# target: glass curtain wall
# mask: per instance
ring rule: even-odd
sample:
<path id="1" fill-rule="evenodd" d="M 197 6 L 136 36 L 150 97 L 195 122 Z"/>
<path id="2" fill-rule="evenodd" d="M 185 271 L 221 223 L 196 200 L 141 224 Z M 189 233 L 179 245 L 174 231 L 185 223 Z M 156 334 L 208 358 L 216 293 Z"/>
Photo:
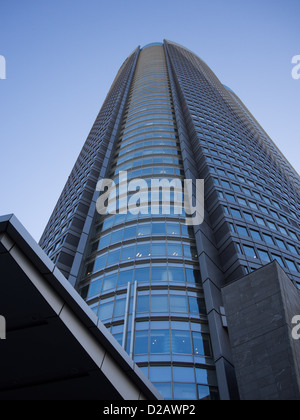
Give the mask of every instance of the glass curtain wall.
<path id="1" fill-rule="evenodd" d="M 193 230 L 186 226 L 184 213 L 177 215 L 171 202 L 171 214 L 166 215 L 161 205 L 155 216 L 148 208 L 145 212 L 99 216 L 94 231 L 81 285 L 81 294 L 112 334 L 155 385 L 166 399 L 218 399 L 218 391 L 197 254 Z M 141 50 L 118 142 L 115 147 L 114 158 L 108 178 L 114 179 L 117 185 L 120 171 L 127 171 L 129 180 L 143 178 L 149 186 L 152 178 L 171 180 L 175 178 L 183 180 L 184 174 L 163 45 L 152 45 Z M 174 200 L 174 191 L 170 198 Z"/>

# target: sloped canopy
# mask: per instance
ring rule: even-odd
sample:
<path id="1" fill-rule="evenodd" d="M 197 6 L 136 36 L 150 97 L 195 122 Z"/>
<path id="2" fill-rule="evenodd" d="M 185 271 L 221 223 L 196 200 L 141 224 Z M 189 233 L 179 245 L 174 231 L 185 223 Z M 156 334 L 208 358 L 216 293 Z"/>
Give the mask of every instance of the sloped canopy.
<path id="1" fill-rule="evenodd" d="M 0 314 L 6 318 L 6 340 L 0 340 L 0 400 L 39 399 L 121 400 L 162 399 L 160 395 L 68 282 L 14 216 L 0 216 Z"/>

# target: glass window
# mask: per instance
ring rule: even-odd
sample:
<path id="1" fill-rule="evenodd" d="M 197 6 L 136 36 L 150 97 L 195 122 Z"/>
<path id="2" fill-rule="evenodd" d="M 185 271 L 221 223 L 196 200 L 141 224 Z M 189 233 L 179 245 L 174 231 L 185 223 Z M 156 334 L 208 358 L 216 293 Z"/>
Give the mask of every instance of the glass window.
<path id="1" fill-rule="evenodd" d="M 106 264 L 107 254 L 105 254 L 103 255 L 98 257 L 95 261 L 94 268 L 93 267 L 93 272 L 95 272 L 100 271 L 104 269 Z"/>
<path id="2" fill-rule="evenodd" d="M 247 188 L 246 187 L 242 187 L 243 192 L 247 195 L 251 195 L 251 191 Z"/>
<path id="3" fill-rule="evenodd" d="M 205 301 L 203 298 L 191 297 L 190 295 L 189 300 L 189 304 L 190 312 L 196 314 L 206 314 L 206 310 Z"/>
<path id="4" fill-rule="evenodd" d="M 117 333 L 119 334 L 114 334 L 113 336 L 120 345 L 122 346 L 123 337 L 123 333 Z"/>
<path id="5" fill-rule="evenodd" d="M 286 250 L 286 248 L 285 243 L 281 240 L 276 238 L 277 245 L 281 248 L 281 249 Z"/>
<path id="6" fill-rule="evenodd" d="M 169 310 L 168 295 L 151 295 L 151 311 L 154 312 L 168 312 Z"/>
<path id="7" fill-rule="evenodd" d="M 260 204 L 260 208 L 263 213 L 268 214 L 268 212 L 267 208 L 261 205 Z"/>
<path id="8" fill-rule="evenodd" d="M 212 399 L 210 397 L 210 391 L 208 386 L 198 385 L 198 397 L 200 401 L 204 401 Z"/>
<path id="9" fill-rule="evenodd" d="M 221 180 L 221 185 L 226 188 L 230 189 L 231 187 L 229 182 L 224 180 Z"/>
<path id="10" fill-rule="evenodd" d="M 120 300 L 116 300 L 115 304 L 114 313 L 114 317 L 124 317 L 125 313 L 126 299 L 118 299 Z"/>
<path id="11" fill-rule="evenodd" d="M 127 270 L 125 271 L 120 271 L 118 281 L 118 286 L 127 285 L 128 283 L 132 283 L 133 279 L 133 270 Z"/>
<path id="12" fill-rule="evenodd" d="M 186 224 L 181 224 L 181 228 L 182 236 L 193 237 L 193 232 L 192 228 L 185 225 Z"/>
<path id="13" fill-rule="evenodd" d="M 131 260 L 135 258 L 135 245 L 132 246 L 123 248 L 122 247 L 122 252 L 121 261 L 124 262 Z"/>
<path id="14" fill-rule="evenodd" d="M 172 381 L 171 368 L 170 366 L 151 366 L 150 369 L 150 380 L 153 382 L 163 382 Z"/>
<path id="15" fill-rule="evenodd" d="M 276 225 L 272 222 L 268 221 L 268 225 L 270 228 L 271 229 L 275 231 L 277 230 L 277 229 Z"/>
<path id="16" fill-rule="evenodd" d="M 247 206 L 247 201 L 244 199 L 240 197 L 238 197 L 238 201 L 241 205 L 246 206 Z"/>
<path id="17" fill-rule="evenodd" d="M 136 331 L 135 336 L 135 351 L 134 349 L 135 355 L 142 354 L 148 354 L 148 352 L 149 336 L 148 331 Z"/>
<path id="18" fill-rule="evenodd" d="M 264 262 L 269 262 L 271 261 L 269 255 L 266 251 L 260 250 L 258 250 L 258 252 L 260 259 Z"/>
<path id="19" fill-rule="evenodd" d="M 165 235 L 166 231 L 165 230 L 165 224 L 159 223 L 153 223 L 152 226 L 152 235 Z"/>
<path id="20" fill-rule="evenodd" d="M 287 235 L 287 231 L 284 227 L 280 226 L 279 225 L 279 230 L 283 235 Z"/>
<path id="21" fill-rule="evenodd" d="M 258 210 L 258 207 L 256 203 L 249 201 L 249 204 L 252 209 Z"/>
<path id="22" fill-rule="evenodd" d="M 145 296 L 138 296 L 137 303 L 137 313 L 145 313 L 143 312 L 149 313 L 149 295 Z"/>
<path id="23" fill-rule="evenodd" d="M 244 247 L 245 255 L 252 258 L 256 258 L 256 256 L 255 249 L 252 247 L 244 245 Z"/>
<path id="24" fill-rule="evenodd" d="M 196 379 L 198 384 L 203 384 L 208 385 L 208 371 L 204 369 L 196 368 Z"/>
<path id="25" fill-rule="evenodd" d="M 112 232 L 111 237 L 111 244 L 113 244 L 121 242 L 123 238 L 123 230 L 117 230 L 119 231 Z"/>
<path id="26" fill-rule="evenodd" d="M 111 217 L 107 218 L 106 218 L 103 224 L 103 231 L 107 229 L 110 229 L 111 228 L 113 224 L 114 216 Z"/>
<path id="27" fill-rule="evenodd" d="M 195 400 L 197 399 L 196 390 L 195 384 L 178 383 L 174 383 L 174 400 Z"/>
<path id="28" fill-rule="evenodd" d="M 237 227 L 237 232 L 241 235 L 245 236 L 249 236 L 247 229 L 244 227 L 239 225 L 235 226 Z"/>
<path id="29" fill-rule="evenodd" d="M 153 242 L 152 243 L 152 255 L 155 256 L 165 256 L 166 254 L 166 245 L 165 243 Z"/>
<path id="30" fill-rule="evenodd" d="M 113 309 L 114 305 L 114 302 L 105 303 L 101 303 L 100 301 L 100 305 L 98 315 L 101 321 L 107 320 L 112 318 Z"/>
<path id="31" fill-rule="evenodd" d="M 173 369 L 173 378 L 174 382 L 188 382 L 195 383 L 195 377 L 194 368 L 190 367 L 182 367 L 174 366 Z"/>
<path id="32" fill-rule="evenodd" d="M 231 214 L 232 212 L 233 217 L 240 218 L 242 218 L 241 212 L 240 211 L 235 209 L 231 209 Z"/>
<path id="33" fill-rule="evenodd" d="M 264 219 L 260 218 L 261 217 L 256 216 L 256 220 L 259 225 L 264 226 L 265 226 L 265 222 Z"/>
<path id="34" fill-rule="evenodd" d="M 212 355 L 212 350 L 211 348 L 209 336 L 202 334 L 199 332 L 192 332 L 193 342 L 193 350 L 195 355 L 201 355 L 209 357 L 213 356 Z"/>
<path id="35" fill-rule="evenodd" d="M 143 244 L 141 243 L 137 243 L 136 246 L 136 256 L 137 258 L 141 258 L 150 257 L 151 255 L 151 247 L 150 243 Z"/>
<path id="36" fill-rule="evenodd" d="M 117 274 L 111 274 L 113 275 L 109 275 L 105 276 L 103 284 L 103 291 L 105 291 L 116 287 L 117 281 Z"/>
<path id="37" fill-rule="evenodd" d="M 266 243 L 270 245 L 274 245 L 274 241 L 272 237 L 273 236 L 268 235 L 264 233 L 263 232 L 263 237 Z"/>
<path id="38" fill-rule="evenodd" d="M 186 354 L 191 354 L 192 352 L 191 340 L 189 331 L 179 331 L 173 330 L 172 332 L 171 330 L 172 338 L 172 345 L 173 353 Z"/>
<path id="39" fill-rule="evenodd" d="M 236 200 L 235 201 L 235 196 L 234 196 L 231 194 L 226 193 L 225 196 L 227 200 L 231 202 L 235 202 Z"/>
<path id="40" fill-rule="evenodd" d="M 254 220 L 252 214 L 248 213 L 245 213 L 244 211 L 244 218 L 248 221 L 253 222 Z"/>
<path id="41" fill-rule="evenodd" d="M 254 240 L 258 240 L 261 241 L 261 236 L 259 232 L 255 230 L 251 229 L 250 228 L 251 235 Z"/>
<path id="42" fill-rule="evenodd" d="M 150 269 L 149 267 L 145 267 L 143 268 L 135 268 L 135 275 L 134 280 L 138 282 L 149 282 L 150 274 Z"/>
<path id="43" fill-rule="evenodd" d="M 166 226 L 167 234 L 169 235 L 173 235 L 177 237 L 180 236 L 180 226 L 179 224 L 175 224 L 167 223 Z"/>
<path id="44" fill-rule="evenodd" d="M 149 224 L 139 224 L 138 229 L 137 237 L 150 236 L 151 234 L 151 225 Z"/>
<path id="45" fill-rule="evenodd" d="M 151 336 L 150 341 L 150 350 L 152 354 L 165 353 L 170 353 L 170 335 L 169 330 L 154 330 L 150 332 Z"/>
<path id="46" fill-rule="evenodd" d="M 241 187 L 240 186 L 236 184 L 232 184 L 234 190 L 238 192 L 241 192 Z"/>
<path id="47" fill-rule="evenodd" d="M 298 253 L 297 248 L 293 245 L 292 244 L 288 244 L 288 247 L 291 252 L 297 255 L 298 255 Z"/>
<path id="48" fill-rule="evenodd" d="M 168 256 L 175 257 L 182 256 L 182 248 L 180 243 L 177 244 L 173 243 L 168 243 Z"/>
<path id="49" fill-rule="evenodd" d="M 298 238 L 297 235 L 295 233 L 291 231 L 289 231 L 290 234 L 292 238 L 296 240 L 297 242 Z"/>
<path id="50" fill-rule="evenodd" d="M 129 226 L 131 227 L 126 227 L 124 231 L 124 240 L 132 238 L 135 238 L 136 237 L 136 233 L 137 229 L 136 226 Z"/>
<path id="51" fill-rule="evenodd" d="M 197 250 L 195 246 L 183 245 L 184 258 L 185 257 L 191 259 L 197 259 L 198 257 Z"/>
<path id="52" fill-rule="evenodd" d="M 97 280 L 91 283 L 89 288 L 88 297 L 95 295 L 100 293 L 103 279 L 102 278 Z"/>
<path id="53" fill-rule="evenodd" d="M 295 272 L 297 272 L 298 271 L 294 262 L 290 260 L 286 259 L 286 263 L 288 267 L 289 270 Z"/>
<path id="54" fill-rule="evenodd" d="M 110 239 L 110 234 L 106 235 L 100 238 L 98 249 L 99 250 L 106 248 L 108 245 L 109 247 Z"/>
<path id="55" fill-rule="evenodd" d="M 168 272 L 169 270 L 169 281 L 170 283 L 175 282 L 185 282 L 184 269 L 179 267 L 169 267 Z"/>
<path id="56" fill-rule="evenodd" d="M 278 262 L 281 266 L 283 268 L 285 268 L 285 266 L 281 257 L 277 255 L 273 254 L 272 253 L 272 258 Z"/>
<path id="57" fill-rule="evenodd" d="M 173 312 L 178 312 L 187 313 L 188 311 L 188 307 L 187 298 L 184 294 L 184 296 L 176 295 L 170 295 L 170 311 Z"/>
<path id="58" fill-rule="evenodd" d="M 119 248 L 118 250 L 110 251 L 108 255 L 107 264 L 108 266 L 111 265 L 118 263 L 119 263 L 120 258 L 120 254 L 121 250 Z"/>
<path id="59" fill-rule="evenodd" d="M 173 399 L 172 392 L 172 384 L 170 383 L 157 383 L 153 382 L 154 385 L 164 398 L 166 400 L 171 400 Z"/>
<path id="60" fill-rule="evenodd" d="M 152 281 L 162 281 L 166 282 L 168 281 L 168 277 L 167 268 L 163 267 L 153 266 L 152 267 L 151 275 Z"/>
<path id="61" fill-rule="evenodd" d="M 199 272 L 199 270 L 189 269 L 191 268 L 186 268 L 186 278 L 188 283 L 201 284 L 200 270 Z"/>

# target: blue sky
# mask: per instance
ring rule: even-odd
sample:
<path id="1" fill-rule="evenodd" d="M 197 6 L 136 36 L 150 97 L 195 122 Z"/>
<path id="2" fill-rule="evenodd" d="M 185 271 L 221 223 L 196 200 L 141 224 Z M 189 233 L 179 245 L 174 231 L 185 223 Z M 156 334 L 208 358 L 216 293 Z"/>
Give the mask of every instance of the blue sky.
<path id="1" fill-rule="evenodd" d="M 222 82 L 234 90 L 294 166 L 300 173 L 300 138 L 299 119 L 300 81 L 291 77 L 292 57 L 300 54 L 300 0 L 64 0 L 0 0 L 0 55 L 5 56 L 7 64 L 7 80 L 0 80 L 0 136 L 1 154 L 0 177 L 0 214 L 15 213 L 35 239 L 39 239 L 120 65 L 137 46 L 168 39 L 183 45 L 199 55 L 211 68 Z"/>

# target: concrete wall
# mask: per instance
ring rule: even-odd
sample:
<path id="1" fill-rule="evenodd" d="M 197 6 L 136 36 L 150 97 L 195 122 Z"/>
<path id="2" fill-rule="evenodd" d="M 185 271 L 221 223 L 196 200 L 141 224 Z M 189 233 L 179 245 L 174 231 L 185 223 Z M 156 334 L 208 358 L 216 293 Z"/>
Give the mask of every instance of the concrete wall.
<path id="1" fill-rule="evenodd" d="M 292 339 L 292 318 L 300 313 L 300 293 L 276 261 L 242 278 L 229 284 L 222 289 L 230 339 L 232 347 L 233 356 L 241 400 L 300 400 L 300 341 Z"/>

